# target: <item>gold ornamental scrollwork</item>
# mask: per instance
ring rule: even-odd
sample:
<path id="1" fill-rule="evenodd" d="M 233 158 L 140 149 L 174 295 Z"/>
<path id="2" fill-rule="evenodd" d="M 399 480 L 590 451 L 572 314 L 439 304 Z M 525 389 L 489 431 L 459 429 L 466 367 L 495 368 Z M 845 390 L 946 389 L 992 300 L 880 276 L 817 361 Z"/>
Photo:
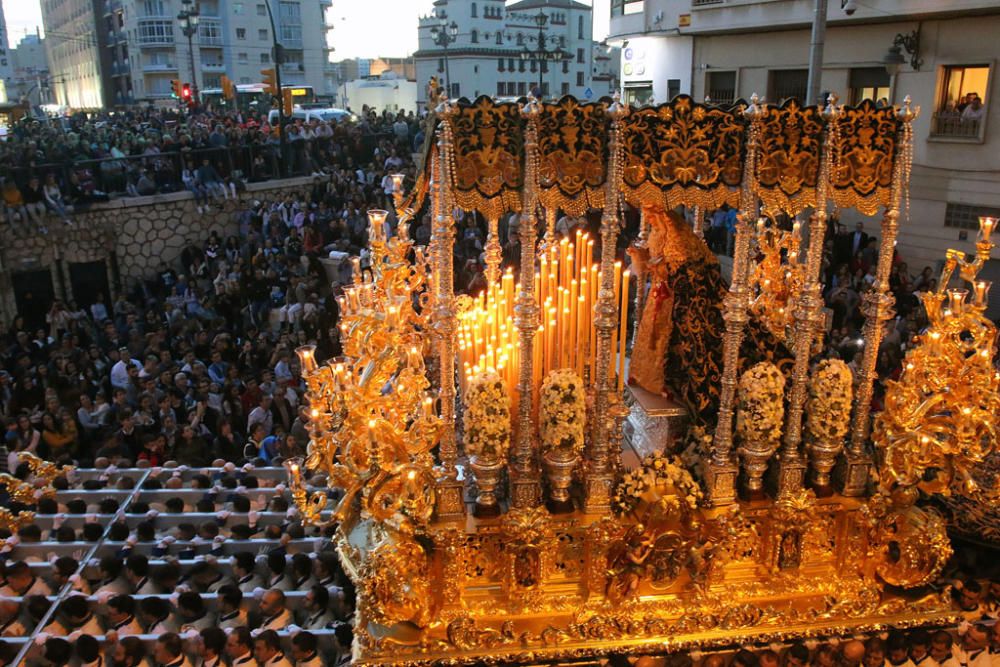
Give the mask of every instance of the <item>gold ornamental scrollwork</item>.
<path id="1" fill-rule="evenodd" d="M 808 208 L 816 206 L 818 178 L 824 126 L 821 111 L 817 106 L 803 106 L 796 99 L 790 99 L 780 106 L 765 107 L 761 118 L 760 149 L 757 167 L 757 181 L 758 193 L 765 211 L 772 215 L 783 213 L 793 217 Z"/>
<path id="2" fill-rule="evenodd" d="M 447 120 L 453 127 L 454 180 L 452 193 L 458 206 L 465 210 L 476 210 L 487 219 L 495 219 L 508 212 L 521 210 L 521 190 L 524 185 L 524 121 L 517 103 L 498 103 L 483 95 L 472 103 L 460 99 Z"/>
<path id="3" fill-rule="evenodd" d="M 713 210 L 726 203 L 737 207 L 745 160 L 747 126 L 740 109 L 727 110 L 696 103 L 689 96 L 679 96 L 669 103 L 635 110 L 622 120 L 623 168 L 623 189 L 627 201 L 635 205 L 659 205 L 668 210 L 680 205 L 702 207 L 706 210 Z"/>
<path id="4" fill-rule="evenodd" d="M 866 215 L 874 215 L 880 206 L 888 206 L 892 194 L 891 189 L 897 150 L 897 138 L 901 121 L 894 107 L 877 108 L 871 100 L 866 100 L 856 107 L 844 107 L 839 110 L 839 146 L 835 147 L 836 154 L 831 183 L 830 195 L 837 208 L 854 208 Z"/>
<path id="5" fill-rule="evenodd" d="M 603 102 L 587 104 L 567 96 L 555 103 L 540 104 L 537 118 L 539 159 L 537 179 L 539 200 L 546 209 L 561 210 L 572 216 L 581 216 L 590 208 L 603 208 L 605 200 L 605 186 L 608 157 L 608 143 L 610 120 Z"/>

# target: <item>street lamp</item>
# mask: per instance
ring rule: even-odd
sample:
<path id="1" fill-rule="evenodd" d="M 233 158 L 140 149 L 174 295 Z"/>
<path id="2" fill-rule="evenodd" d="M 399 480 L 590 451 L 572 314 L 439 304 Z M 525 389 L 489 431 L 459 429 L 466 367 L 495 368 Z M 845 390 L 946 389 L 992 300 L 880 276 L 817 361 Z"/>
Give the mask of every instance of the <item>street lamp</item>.
<path id="1" fill-rule="evenodd" d="M 200 13 L 197 6 L 190 0 L 182 0 L 182 8 L 177 17 L 183 34 L 187 37 L 189 48 L 190 63 L 192 78 L 192 98 L 196 105 L 199 103 L 199 97 L 193 47 L 193 37 L 198 31 L 198 26 L 200 18 Z"/>
<path id="2" fill-rule="evenodd" d="M 530 39 L 537 43 L 537 48 L 533 50 L 527 48 L 520 54 L 521 60 L 532 60 L 538 64 L 538 85 L 537 97 L 542 98 L 543 76 L 548 61 L 559 62 L 571 59 L 570 55 L 557 46 L 557 47 L 550 51 L 546 49 L 547 39 L 545 33 L 548 17 L 543 11 L 533 16 L 533 20 L 538 27 L 538 36 Z M 553 43 L 558 44 L 557 38 L 552 38 Z"/>
<path id="3" fill-rule="evenodd" d="M 450 77 L 448 53 L 448 46 L 456 41 L 459 29 L 457 23 L 453 20 L 450 24 L 443 18 L 439 26 L 432 26 L 431 30 L 431 34 L 434 44 L 441 47 L 444 51 L 445 77 L 447 84 L 446 88 L 449 98 L 452 97 L 452 85 Z"/>

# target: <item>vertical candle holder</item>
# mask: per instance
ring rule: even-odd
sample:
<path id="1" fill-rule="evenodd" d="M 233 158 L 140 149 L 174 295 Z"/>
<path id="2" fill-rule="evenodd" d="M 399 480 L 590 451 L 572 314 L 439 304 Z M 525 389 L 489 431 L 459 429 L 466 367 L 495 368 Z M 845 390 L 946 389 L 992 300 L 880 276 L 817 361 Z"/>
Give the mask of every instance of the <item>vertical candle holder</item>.
<path id="1" fill-rule="evenodd" d="M 750 245 L 752 233 L 750 220 L 756 220 L 759 208 L 756 192 L 756 162 L 759 148 L 760 122 L 764 112 L 763 107 L 758 105 L 759 99 L 755 93 L 744 114 L 749 122 L 746 160 L 740 197 L 740 211 L 737 216 L 735 244 L 731 284 L 723 303 L 723 317 L 725 324 L 723 340 L 723 362 L 718 419 L 713 439 L 711 455 L 705 466 L 706 481 L 709 500 L 715 507 L 735 503 L 738 468 L 733 457 L 733 431 L 740 348 L 749 317 L 748 312 L 749 298 L 747 285 Z"/>
<path id="2" fill-rule="evenodd" d="M 609 427 L 608 416 L 610 408 L 612 340 L 617 325 L 618 304 L 615 299 L 615 260 L 617 240 L 620 225 L 619 206 L 624 167 L 621 142 L 622 120 L 628 113 L 628 107 L 620 102 L 617 92 L 607 112 L 611 120 L 605 202 L 601 231 L 600 289 L 594 311 L 597 333 L 594 403 L 594 420 L 589 460 L 590 465 L 586 479 L 585 509 L 590 512 L 605 511 L 610 505 L 612 478 L 609 463 Z"/>
<path id="3" fill-rule="evenodd" d="M 830 94 L 823 116 L 826 122 L 820 167 L 817 184 L 816 207 L 809 220 L 809 242 L 806 252 L 803 287 L 794 311 L 793 365 L 783 446 L 781 450 L 778 479 L 778 499 L 788 498 L 804 487 L 807 467 L 801 446 L 803 417 L 810 363 L 815 337 L 822 324 L 822 300 L 821 270 L 827 218 L 827 194 L 833 166 L 833 159 L 839 140 L 837 97 Z"/>
<path id="4" fill-rule="evenodd" d="M 897 109 L 897 118 L 901 121 L 897 139 L 897 159 L 893 172 L 890 199 L 881 224 L 882 235 L 874 285 L 864 297 L 862 309 L 866 317 L 863 333 L 864 347 L 856 392 L 855 409 L 851 430 L 851 439 L 845 454 L 846 461 L 841 492 L 846 496 L 859 496 L 864 494 L 868 486 L 872 458 L 866 449 L 871 427 L 871 406 L 877 372 L 876 365 L 885 322 L 892 317 L 893 297 L 889 290 L 889 279 L 898 229 L 900 201 L 912 160 L 912 122 L 918 113 L 910 107 L 910 99 L 907 95 L 902 108 Z M 946 287 L 946 281 L 939 289 Z"/>

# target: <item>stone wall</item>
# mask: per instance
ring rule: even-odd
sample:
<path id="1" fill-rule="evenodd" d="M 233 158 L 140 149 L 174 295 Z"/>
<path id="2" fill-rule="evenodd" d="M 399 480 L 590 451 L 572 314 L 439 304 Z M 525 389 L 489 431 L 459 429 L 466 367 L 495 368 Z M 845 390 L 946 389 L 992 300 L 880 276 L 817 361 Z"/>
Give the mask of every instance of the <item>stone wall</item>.
<path id="1" fill-rule="evenodd" d="M 110 302 L 119 288 L 129 290 L 137 280 L 154 275 L 165 264 L 175 263 L 188 240 L 201 244 L 214 230 L 223 238 L 238 231 L 238 215 L 253 199 L 271 199 L 308 191 L 312 183 L 310 176 L 248 185 L 245 191 L 202 214 L 198 213 L 193 197 L 189 192 L 120 199 L 92 205 L 89 210 L 72 214 L 73 226 L 65 226 L 52 215 L 47 221 L 49 233 L 45 235 L 34 233 L 27 237 L 15 235 L 4 219 L 0 223 L 0 322 L 5 328 L 17 311 L 16 289 L 19 274 L 31 274 L 36 279 L 49 272 L 53 296 L 67 300 L 90 301 L 94 295 L 73 295 L 72 265 L 93 262 L 103 262 L 110 294 L 106 296 Z"/>

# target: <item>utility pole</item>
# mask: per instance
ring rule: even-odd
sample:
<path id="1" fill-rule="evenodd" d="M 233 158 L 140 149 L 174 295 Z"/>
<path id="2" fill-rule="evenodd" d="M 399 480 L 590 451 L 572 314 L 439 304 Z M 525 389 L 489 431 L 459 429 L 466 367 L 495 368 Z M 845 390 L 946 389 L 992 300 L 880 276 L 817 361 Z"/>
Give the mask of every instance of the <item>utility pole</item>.
<path id="1" fill-rule="evenodd" d="M 823 104 L 826 100 L 819 100 L 823 65 L 823 58 L 827 20 L 828 0 L 814 0 L 814 14 L 811 33 L 809 64 L 806 105 Z"/>
<path id="2" fill-rule="evenodd" d="M 275 83 L 277 90 L 276 96 L 278 108 L 279 132 L 279 168 L 283 177 L 287 176 L 286 169 L 286 139 L 284 123 L 284 104 L 280 70 L 283 59 L 283 48 L 279 42 L 271 7 L 270 0 L 264 1 L 266 7 L 272 34 Z"/>

